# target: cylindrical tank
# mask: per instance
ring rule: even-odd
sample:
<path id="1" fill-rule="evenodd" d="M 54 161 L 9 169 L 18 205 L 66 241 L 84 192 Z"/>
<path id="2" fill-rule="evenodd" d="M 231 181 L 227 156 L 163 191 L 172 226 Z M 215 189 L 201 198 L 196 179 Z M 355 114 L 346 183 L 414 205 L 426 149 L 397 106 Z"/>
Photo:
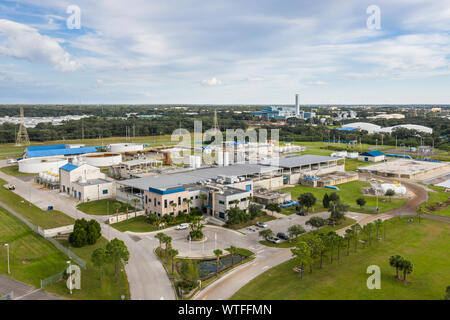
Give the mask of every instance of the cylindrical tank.
<path id="1" fill-rule="evenodd" d="M 230 165 L 230 156 L 229 152 L 224 152 L 223 155 L 223 165 L 226 166 Z"/>
<path id="2" fill-rule="evenodd" d="M 217 150 L 216 153 L 217 158 L 217 162 L 218 166 L 223 166 L 224 164 L 224 155 L 222 151 L 221 150 Z"/>

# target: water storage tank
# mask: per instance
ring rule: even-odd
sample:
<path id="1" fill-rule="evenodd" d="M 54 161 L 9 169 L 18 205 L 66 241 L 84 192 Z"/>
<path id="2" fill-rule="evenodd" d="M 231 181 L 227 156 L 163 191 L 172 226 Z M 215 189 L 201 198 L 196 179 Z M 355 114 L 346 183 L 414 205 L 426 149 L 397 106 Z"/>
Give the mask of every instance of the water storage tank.
<path id="1" fill-rule="evenodd" d="M 143 144 L 122 143 L 121 143 L 116 143 L 118 144 L 111 144 L 107 147 L 109 152 L 125 152 L 136 151 L 140 151 L 144 149 Z"/>
<path id="2" fill-rule="evenodd" d="M 189 167 L 191 168 L 195 168 L 195 156 L 190 155 L 189 158 Z"/>

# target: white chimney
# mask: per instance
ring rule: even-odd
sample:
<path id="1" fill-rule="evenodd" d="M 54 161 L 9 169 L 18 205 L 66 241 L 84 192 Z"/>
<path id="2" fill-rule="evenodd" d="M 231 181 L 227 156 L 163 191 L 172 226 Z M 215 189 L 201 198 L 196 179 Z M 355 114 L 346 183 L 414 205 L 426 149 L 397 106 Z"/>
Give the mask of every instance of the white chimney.
<path id="1" fill-rule="evenodd" d="M 296 94 L 295 97 L 296 114 L 296 116 L 299 116 L 300 114 L 300 98 L 299 94 Z"/>

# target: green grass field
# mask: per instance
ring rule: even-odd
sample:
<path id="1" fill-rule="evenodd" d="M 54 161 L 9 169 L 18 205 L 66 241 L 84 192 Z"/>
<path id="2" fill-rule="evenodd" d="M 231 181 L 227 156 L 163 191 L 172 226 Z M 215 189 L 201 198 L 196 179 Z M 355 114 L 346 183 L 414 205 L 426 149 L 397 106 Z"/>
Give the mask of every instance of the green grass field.
<path id="1" fill-rule="evenodd" d="M 3 187 L 7 182 L 0 178 L 0 201 L 2 202 L 11 209 L 15 211 L 25 218 L 33 224 L 42 227 L 43 229 L 47 229 L 74 224 L 74 219 L 57 210 L 45 211 L 30 203 L 18 195 L 4 187 Z"/>
<path id="2" fill-rule="evenodd" d="M 307 300 L 314 299 L 349 300 L 353 299 L 360 300 L 366 299 L 370 300 L 443 299 L 445 289 L 450 283 L 449 267 L 450 263 L 450 224 L 423 218 L 420 224 L 416 221 L 412 223 L 405 218 L 395 218 L 389 222 L 386 233 L 387 239 L 375 242 L 363 249 L 359 248 L 355 254 L 352 247 L 349 257 L 345 255 L 345 249 L 341 251 L 341 260 L 332 264 L 327 260 L 322 269 L 315 267 L 312 274 L 306 272 L 302 279 L 292 270 L 295 265 L 292 260 L 283 263 L 267 271 L 251 281 L 232 296 L 232 299 L 254 300 Z M 389 266 L 388 260 L 390 255 L 399 254 L 414 263 L 414 272 L 407 277 L 407 282 L 399 281 L 394 279 L 395 269 Z M 378 265 L 381 269 L 381 290 L 369 290 L 366 285 L 367 277 L 366 270 L 369 265 Z"/>
<path id="3" fill-rule="evenodd" d="M 438 203 L 444 203 L 450 199 L 450 193 L 444 191 L 444 187 L 432 186 L 428 185 L 427 187 L 435 191 L 428 192 L 429 198 L 425 203 L 421 205 L 425 213 L 444 216 L 450 217 L 450 205 L 442 207 L 438 207 Z"/>
<path id="4" fill-rule="evenodd" d="M 350 206 L 350 211 L 365 213 L 375 213 L 374 210 L 370 210 L 369 208 L 376 208 L 376 197 L 370 196 L 364 196 L 361 191 L 361 188 L 370 186 L 369 183 L 360 181 L 353 181 L 338 185 L 340 191 L 335 191 L 330 189 L 320 188 L 314 188 L 306 186 L 298 186 L 282 189 L 283 192 L 291 192 L 292 200 L 296 199 L 300 194 L 309 192 L 314 194 L 317 199 L 316 203 L 313 208 L 315 212 L 327 211 L 322 204 L 322 200 L 325 193 L 331 194 L 332 192 L 336 192 L 340 197 L 342 202 Z M 408 199 L 397 199 L 393 198 L 392 200 L 384 197 L 379 197 L 379 201 L 378 201 L 380 213 L 396 208 L 404 204 Z M 363 196 L 366 200 L 366 207 L 360 208 L 356 203 L 356 199 Z"/>
<path id="5" fill-rule="evenodd" d="M 113 224 L 111 226 L 120 231 L 123 232 L 129 231 L 134 232 L 152 232 L 158 230 L 158 228 L 157 227 L 152 225 L 146 221 L 146 217 L 144 216 L 141 216 L 134 218 Z"/>
<path id="6" fill-rule="evenodd" d="M 92 264 L 91 259 L 92 252 L 98 248 L 106 246 L 107 242 L 105 238 L 101 237 L 96 244 L 78 248 L 71 247 L 66 240 L 59 241 L 65 246 L 70 248 L 74 253 L 87 262 L 87 270 L 81 269 L 81 290 L 74 290 L 72 295 L 69 294 L 64 282 L 58 282 L 47 287 L 46 290 L 60 295 L 69 296 L 73 299 L 90 300 L 121 300 L 121 295 L 125 295 L 126 299 L 130 299 L 129 285 L 125 271 L 120 271 L 120 281 L 116 282 L 114 275 L 114 265 L 112 264 L 106 265 L 103 269 L 103 277 L 102 288 L 100 288 L 100 270 Z"/>
<path id="7" fill-rule="evenodd" d="M 11 277 L 20 281 L 39 287 L 40 283 L 40 279 L 43 279 L 61 271 L 65 268 L 67 257 L 59 251 L 49 242 L 39 235 L 34 232 L 21 221 L 15 217 L 6 210 L 0 207 L 0 243 L 9 243 L 10 247 L 10 259 Z M 7 275 L 7 253 L 5 247 L 0 246 L 0 274 Z"/>
<path id="8" fill-rule="evenodd" d="M 127 207 L 128 207 L 129 212 L 134 212 L 134 208 L 129 204 L 120 202 L 116 200 L 106 199 L 98 200 L 82 203 L 77 205 L 77 209 L 87 214 L 92 215 L 109 215 L 117 213 L 114 208 L 114 204 L 120 204 L 121 206 L 119 210 L 119 214 L 125 212 Z"/>
<path id="9" fill-rule="evenodd" d="M 1 171 L 6 174 L 12 176 L 34 176 L 37 174 L 23 173 L 19 172 L 18 170 L 18 166 L 16 165 L 11 165 L 13 166 L 9 166 L 0 168 L 0 172 Z"/>

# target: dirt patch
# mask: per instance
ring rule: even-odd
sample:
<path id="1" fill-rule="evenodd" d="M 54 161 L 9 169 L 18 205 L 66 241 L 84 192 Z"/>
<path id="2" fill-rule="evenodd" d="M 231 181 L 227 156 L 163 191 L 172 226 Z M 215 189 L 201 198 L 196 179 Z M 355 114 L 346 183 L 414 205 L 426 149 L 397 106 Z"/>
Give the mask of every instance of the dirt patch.
<path id="1" fill-rule="evenodd" d="M 26 259 L 23 259 L 25 260 L 22 260 L 22 264 L 26 265 L 30 264 L 30 260 Z"/>

